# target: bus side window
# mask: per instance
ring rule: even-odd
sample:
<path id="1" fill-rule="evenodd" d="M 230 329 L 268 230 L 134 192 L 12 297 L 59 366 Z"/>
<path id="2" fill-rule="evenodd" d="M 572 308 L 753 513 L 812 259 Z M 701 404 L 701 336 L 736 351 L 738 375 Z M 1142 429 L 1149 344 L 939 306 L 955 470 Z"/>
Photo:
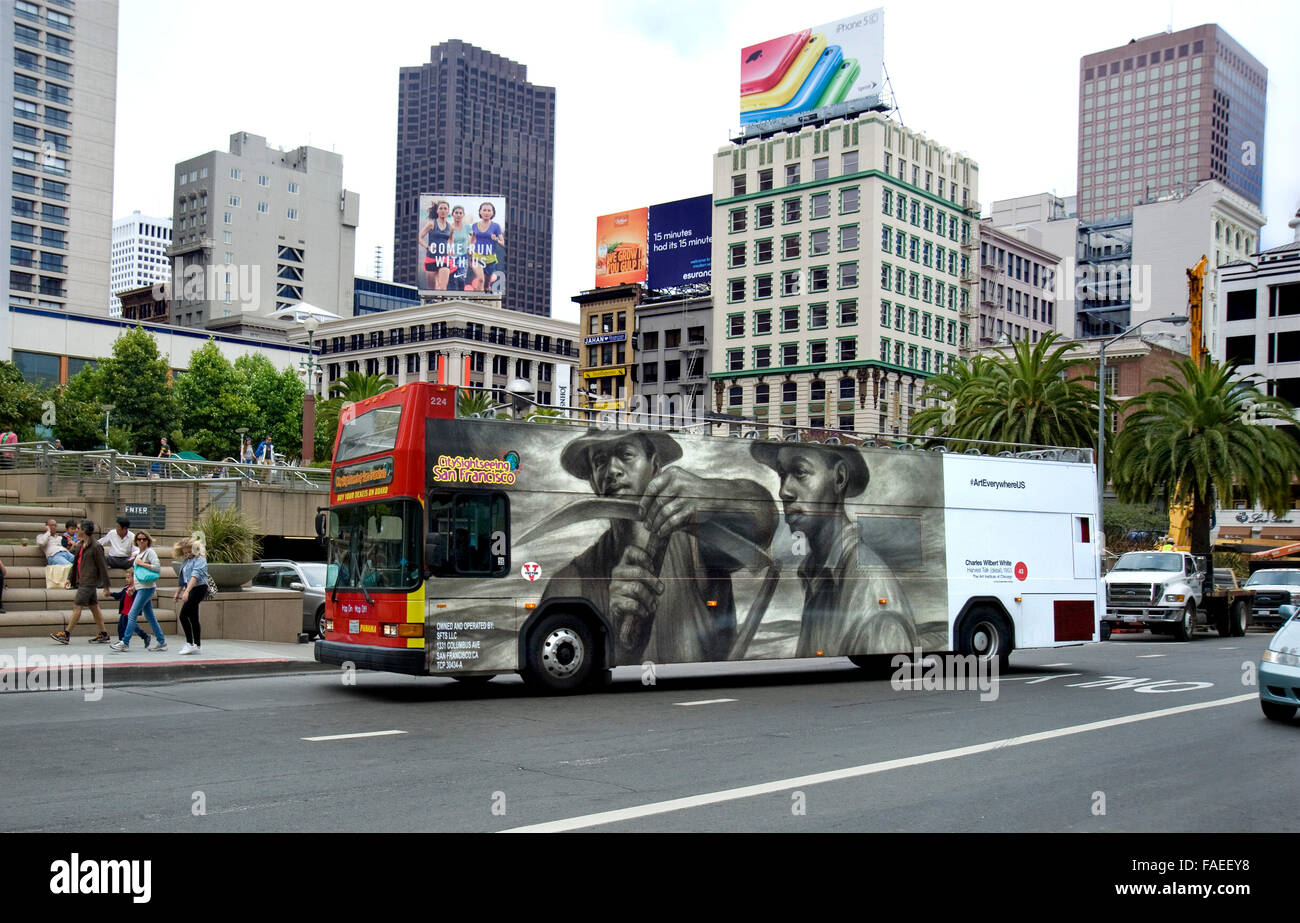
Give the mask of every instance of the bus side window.
<path id="1" fill-rule="evenodd" d="M 508 501 L 503 494 L 460 493 L 456 494 L 435 494 L 430 497 L 430 527 L 426 539 L 426 554 L 432 573 L 443 576 L 502 576 L 509 572 Z"/>
<path id="2" fill-rule="evenodd" d="M 425 550 L 428 567 L 436 575 L 445 575 L 452 572 L 449 542 L 451 535 L 451 515 L 453 499 L 451 494 L 432 494 L 429 499 L 429 525 L 425 540 Z"/>

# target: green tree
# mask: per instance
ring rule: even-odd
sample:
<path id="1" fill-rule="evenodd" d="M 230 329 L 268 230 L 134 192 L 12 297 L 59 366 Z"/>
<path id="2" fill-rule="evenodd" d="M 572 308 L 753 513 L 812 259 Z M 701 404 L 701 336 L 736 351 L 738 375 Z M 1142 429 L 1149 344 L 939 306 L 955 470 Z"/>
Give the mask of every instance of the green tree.
<path id="1" fill-rule="evenodd" d="M 457 390 L 457 415 L 461 417 L 469 417 L 490 414 L 498 404 L 490 392 L 475 390 L 462 389 Z"/>
<path id="2" fill-rule="evenodd" d="M 178 417 L 187 442 L 192 440 L 193 450 L 207 458 L 214 459 L 238 455 L 238 427 L 249 426 L 259 410 L 244 390 L 234 368 L 221 352 L 214 339 L 210 339 L 192 355 L 189 370 L 177 379 L 175 389 L 179 412 Z"/>
<path id="3" fill-rule="evenodd" d="M 302 443 L 303 401 L 305 386 L 293 368 L 278 370 L 266 356 L 259 352 L 239 357 L 234 364 L 234 371 L 240 383 L 240 391 L 251 407 L 252 415 L 248 424 L 255 445 L 263 437 L 269 434 L 278 450 L 291 457 L 300 455 Z"/>
<path id="4" fill-rule="evenodd" d="M 368 374 L 352 371 L 332 383 L 329 390 L 330 395 L 342 398 L 344 402 L 358 402 L 367 398 L 376 396 L 394 388 L 393 382 L 385 376 L 374 374 Z"/>
<path id="5" fill-rule="evenodd" d="M 0 431 L 13 430 L 23 439 L 30 439 L 34 434 L 34 427 L 41 417 L 41 396 L 39 390 L 25 380 L 17 366 L 8 361 L 0 363 Z"/>
<path id="6" fill-rule="evenodd" d="M 934 426 L 937 435 L 991 443 L 987 449 L 996 450 L 1016 444 L 1087 447 L 1096 443 L 1097 394 L 1094 375 L 1069 376 L 1073 370 L 1091 368 L 1087 360 L 1066 358 L 1079 345 L 1073 342 L 1056 345 L 1059 335 L 1051 332 L 1034 343 L 1020 340 L 1009 354 L 973 359 L 969 364 L 959 360 L 949 372 L 934 376 L 922 396 L 947 402 L 948 408 L 927 408 L 913 417 L 912 432 L 922 432 Z"/>
<path id="7" fill-rule="evenodd" d="M 1295 424 L 1295 411 L 1285 400 L 1259 392 L 1256 376 L 1236 376 L 1235 363 L 1221 364 L 1207 357 L 1200 368 L 1190 358 L 1176 364 L 1182 380 L 1171 375 L 1152 381 L 1153 389 L 1128 401 L 1123 408 L 1132 411 L 1114 442 L 1113 465 L 1109 470 L 1120 502 L 1148 502 L 1162 496 L 1172 504 L 1191 504 L 1191 549 L 1193 554 L 1210 554 L 1210 520 L 1215 497 L 1230 498 L 1236 486 L 1279 516 L 1291 509 L 1291 482 L 1300 472 L 1300 445 L 1290 430 Z"/>
<path id="8" fill-rule="evenodd" d="M 113 404 L 112 421 L 125 430 L 135 451 L 154 455 L 158 450 L 161 436 L 170 433 L 177 420 L 177 405 L 169 379 L 168 361 L 160 355 L 153 335 L 139 326 L 118 336 L 114 343 L 111 357 L 102 359 L 94 375 L 100 404 Z"/>
<path id="9" fill-rule="evenodd" d="M 105 416 L 100 406 L 103 402 L 98 369 L 87 364 L 64 385 L 47 392 L 55 407 L 55 422 L 53 426 L 53 435 L 60 440 L 66 449 L 84 451 L 103 446 Z"/>

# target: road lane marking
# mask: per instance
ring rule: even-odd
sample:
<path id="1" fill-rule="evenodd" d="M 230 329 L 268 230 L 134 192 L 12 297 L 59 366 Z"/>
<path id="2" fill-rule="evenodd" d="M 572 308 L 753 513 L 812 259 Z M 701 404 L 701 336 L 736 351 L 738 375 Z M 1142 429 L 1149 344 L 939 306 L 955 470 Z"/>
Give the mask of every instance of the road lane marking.
<path id="1" fill-rule="evenodd" d="M 1165 654 L 1149 654 L 1147 655 L 1138 655 L 1136 659 L 1143 659 L 1162 658 L 1168 656 Z"/>
<path id="2" fill-rule="evenodd" d="M 1255 692 L 1212 701 L 1179 706 L 992 741 L 974 745 L 752 785 L 509 829 L 501 832 L 561 832 L 615 823 L 832 782 L 856 778 L 897 769 L 928 764 L 1140 722 L 1256 700 L 1259 695 Z"/>
<path id="3" fill-rule="evenodd" d="M 1055 663 L 1051 664 L 1042 665 L 1045 667 L 1064 667 L 1072 665 L 1071 663 Z"/>
<path id="4" fill-rule="evenodd" d="M 1026 685 L 1046 682 L 1051 680 L 1065 677 L 1078 676 L 1083 675 L 1078 673 L 1067 673 L 1054 676 L 1045 677 L 1029 680 Z"/>
<path id="5" fill-rule="evenodd" d="M 319 736 L 301 738 L 302 740 L 314 742 L 364 738 L 395 735 L 403 735 L 409 733 L 402 730 L 385 730 L 385 731 Z"/>
<path id="6" fill-rule="evenodd" d="M 734 702 L 738 700 L 732 698 L 721 698 L 717 699 L 703 700 L 673 703 L 678 706 L 692 706 L 716 704 Z"/>

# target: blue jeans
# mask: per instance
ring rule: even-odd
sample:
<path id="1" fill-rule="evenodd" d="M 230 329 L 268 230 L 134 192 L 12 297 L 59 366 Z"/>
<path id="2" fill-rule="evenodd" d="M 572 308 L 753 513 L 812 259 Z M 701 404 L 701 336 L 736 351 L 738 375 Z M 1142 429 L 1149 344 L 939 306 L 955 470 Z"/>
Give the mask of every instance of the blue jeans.
<path id="1" fill-rule="evenodd" d="M 57 552 L 53 555 L 47 558 L 47 565 L 70 565 L 74 563 L 74 557 L 70 551 L 64 549 Z"/>
<path id="2" fill-rule="evenodd" d="M 132 637 L 135 633 L 138 618 L 143 611 L 159 644 L 165 644 L 165 638 L 155 615 L 151 602 L 157 587 L 145 587 L 137 585 L 131 608 L 127 618 L 127 622 L 122 641 L 128 647 Z"/>

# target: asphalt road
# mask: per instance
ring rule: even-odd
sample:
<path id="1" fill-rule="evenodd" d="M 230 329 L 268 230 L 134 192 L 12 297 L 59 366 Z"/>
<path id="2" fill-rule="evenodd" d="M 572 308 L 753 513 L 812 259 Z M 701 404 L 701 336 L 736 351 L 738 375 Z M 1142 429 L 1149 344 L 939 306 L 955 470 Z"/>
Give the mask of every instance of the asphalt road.
<path id="1" fill-rule="evenodd" d="M 333 673 L 108 688 L 91 703 L 79 691 L 9 694 L 0 709 L 0 743 L 7 763 L 0 792 L 0 829 L 7 831 L 146 832 L 221 831 L 498 831 L 523 828 L 631 831 L 1012 831 L 1127 832 L 1300 830 L 1300 807 L 1292 792 L 1300 719 L 1284 725 L 1262 718 L 1252 672 L 1269 635 L 1253 632 L 1241 640 L 1202 634 L 1192 643 L 1124 634 L 1105 644 L 1014 654 L 1011 671 L 981 691 L 895 688 L 889 678 L 869 679 L 845 660 L 659 668 L 655 686 L 643 686 L 639 670 L 618 670 L 606 691 L 577 698 L 533 698 L 514 676 L 474 688 L 447 680 L 362 673 L 351 687 Z"/>

